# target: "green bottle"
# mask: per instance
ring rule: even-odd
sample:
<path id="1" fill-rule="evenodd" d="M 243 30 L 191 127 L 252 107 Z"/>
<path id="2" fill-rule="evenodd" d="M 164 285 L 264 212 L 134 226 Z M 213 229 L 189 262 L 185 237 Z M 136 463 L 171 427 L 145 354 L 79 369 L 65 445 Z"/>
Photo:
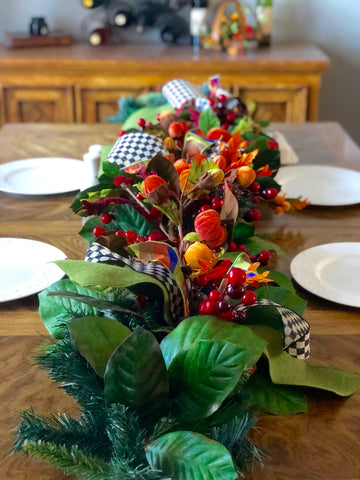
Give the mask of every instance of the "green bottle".
<path id="1" fill-rule="evenodd" d="M 259 47 L 269 46 L 271 42 L 271 33 L 273 25 L 273 13 L 272 0 L 257 0 L 256 13 L 256 17 L 258 28 L 258 43 Z"/>

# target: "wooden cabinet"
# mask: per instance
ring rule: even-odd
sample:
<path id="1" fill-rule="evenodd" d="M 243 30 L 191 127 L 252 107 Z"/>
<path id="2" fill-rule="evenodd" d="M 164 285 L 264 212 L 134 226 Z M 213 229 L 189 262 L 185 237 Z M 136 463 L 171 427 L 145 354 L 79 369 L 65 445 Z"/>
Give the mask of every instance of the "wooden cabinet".
<path id="1" fill-rule="evenodd" d="M 278 45 L 248 53 L 242 57 L 231 57 L 222 52 L 202 51 L 198 57 L 194 56 L 190 46 L 147 45 L 116 45 L 100 47 L 79 44 L 71 46 L 12 49 L 0 48 L 0 122 L 28 122 L 87 123 L 106 122 L 108 117 L 118 112 L 118 101 L 123 95 L 135 97 L 150 90 L 160 91 L 163 84 L 174 78 L 184 78 L 196 84 L 202 84 L 212 75 L 219 74 L 221 86 L 242 97 L 246 104 L 256 103 L 256 118 L 274 121 L 297 122 L 313 121 L 317 119 L 319 93 L 322 75 L 329 66 L 329 59 L 317 47 L 300 45 Z"/>

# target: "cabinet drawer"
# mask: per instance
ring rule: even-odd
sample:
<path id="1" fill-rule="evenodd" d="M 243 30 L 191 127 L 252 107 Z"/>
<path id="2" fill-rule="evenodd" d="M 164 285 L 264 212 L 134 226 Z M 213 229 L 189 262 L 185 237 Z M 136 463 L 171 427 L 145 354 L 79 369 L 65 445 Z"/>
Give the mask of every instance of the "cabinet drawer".
<path id="1" fill-rule="evenodd" d="M 253 101 L 256 105 L 255 119 L 276 122 L 301 123 L 305 122 L 307 118 L 307 103 L 308 99 L 307 88 L 303 88 L 279 90 L 273 89 L 265 89 L 259 88 L 255 89 L 247 88 L 240 91 L 241 96 L 248 108 Z"/>
<path id="2" fill-rule="evenodd" d="M 3 90 L 4 102 L 4 106 L 6 121 L 12 123 L 26 122 L 65 123 L 74 122 L 74 110 L 73 93 L 71 88 L 49 88 L 45 87 L 37 88 L 13 87 L 5 87 Z"/>

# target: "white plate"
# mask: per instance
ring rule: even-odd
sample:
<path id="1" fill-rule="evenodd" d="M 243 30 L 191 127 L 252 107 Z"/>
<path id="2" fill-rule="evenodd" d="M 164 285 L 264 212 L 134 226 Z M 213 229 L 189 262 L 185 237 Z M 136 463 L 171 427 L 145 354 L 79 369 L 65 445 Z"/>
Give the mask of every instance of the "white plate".
<path id="1" fill-rule="evenodd" d="M 78 190 L 84 173 L 84 168 L 83 161 L 69 158 L 48 158 L 36 158 L 13 161 L 0 165 L 0 190 L 8 193 L 24 195 L 48 195 L 72 192 Z"/>
<path id="2" fill-rule="evenodd" d="M 353 242 L 333 243 L 321 245 L 305 250 L 296 256 L 292 261 L 290 266 L 290 270 L 293 277 L 298 284 L 308 291 L 328 300 L 353 307 L 360 307 L 360 243 Z"/>
<path id="3" fill-rule="evenodd" d="M 282 186 L 282 193 L 285 193 L 288 198 L 296 198 L 300 196 L 308 199 L 313 205 L 324 206 L 334 206 L 351 205 L 360 203 L 360 172 L 348 169 L 331 166 L 315 165 L 299 165 L 295 166 L 281 167 L 276 177 L 276 181 Z"/>
<path id="4" fill-rule="evenodd" d="M 52 263 L 47 263 L 56 260 L 65 259 L 66 255 L 60 250 L 53 246 L 45 243 L 28 239 L 14 238 L 0 238 L 0 302 L 3 302 L 25 297 L 39 292 L 62 278 L 64 275 L 63 271 L 56 265 Z"/>

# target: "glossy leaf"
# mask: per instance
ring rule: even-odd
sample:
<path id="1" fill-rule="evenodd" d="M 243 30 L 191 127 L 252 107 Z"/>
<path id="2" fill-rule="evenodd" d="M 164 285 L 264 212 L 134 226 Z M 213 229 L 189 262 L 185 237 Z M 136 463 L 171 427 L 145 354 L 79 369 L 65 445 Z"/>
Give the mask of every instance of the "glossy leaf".
<path id="1" fill-rule="evenodd" d="M 271 270 L 270 273 L 267 278 L 271 279 L 272 280 L 280 287 L 284 288 L 293 293 L 295 293 L 295 289 L 293 284 L 289 277 L 288 277 L 284 274 L 281 272 L 275 270 Z M 257 270 L 261 273 L 268 269 L 265 267 L 261 267 Z"/>
<path id="2" fill-rule="evenodd" d="M 166 434 L 149 444 L 146 448 L 146 456 L 148 461 L 152 468 L 160 470 L 171 478 L 178 480 L 235 480 L 237 476 L 231 456 L 228 450 L 222 445 L 200 434 L 186 431 L 179 431 Z"/>
<path id="3" fill-rule="evenodd" d="M 105 382 L 105 396 L 107 404 L 120 403 L 134 408 L 140 413 L 150 417 L 159 414 L 165 407 L 167 403 L 169 386 L 166 368 L 158 342 L 152 333 L 139 327 L 128 336 L 114 352 L 110 358 L 107 365 L 104 378 Z"/>
<path id="4" fill-rule="evenodd" d="M 92 317 L 76 318 L 67 323 L 71 336 L 80 352 L 92 366 L 98 375 L 104 376 L 105 370 L 108 360 L 114 351 L 131 333 L 130 329 L 118 322 L 105 317 Z"/>
<path id="5" fill-rule="evenodd" d="M 311 365 L 308 361 L 295 358 L 283 351 L 282 335 L 269 327 L 261 326 L 254 326 L 250 328 L 259 336 L 267 342 L 267 346 L 264 351 L 269 363 L 269 371 L 272 382 L 276 384 L 305 386 L 330 391 L 341 396 L 347 396 L 352 394 L 360 388 L 360 375 L 335 368 Z"/>
<path id="6" fill-rule="evenodd" d="M 283 255 L 284 251 L 276 244 L 264 238 L 255 235 L 246 239 L 244 243 L 252 255 L 257 255 L 260 251 L 265 250 L 271 250 L 275 252 L 279 255 Z"/>
<path id="7" fill-rule="evenodd" d="M 262 372 L 256 371 L 244 385 L 242 390 L 250 393 L 252 399 L 256 406 L 261 412 L 277 415 L 290 415 L 298 413 L 302 413 L 307 411 L 307 400 L 305 395 L 300 389 L 293 386 L 281 385 L 277 385 L 273 383 L 266 372 Z"/>
<path id="8" fill-rule="evenodd" d="M 153 230 L 152 224 L 148 221 L 136 210 L 132 206 L 127 204 L 117 205 L 114 212 L 114 216 L 116 217 L 117 228 L 126 231 L 132 230 L 139 235 L 146 235 L 150 234 Z"/>
<path id="9" fill-rule="evenodd" d="M 249 368 L 259 358 L 265 346 L 265 342 L 255 335 L 250 328 L 221 320 L 216 317 L 208 316 L 196 316 L 184 319 L 170 334 L 163 339 L 160 345 L 166 365 L 169 366 L 178 353 L 195 343 L 201 340 L 220 340 L 233 343 L 242 349 L 246 350 L 246 364 Z"/>
<path id="10" fill-rule="evenodd" d="M 52 296 L 47 295 L 52 292 L 66 291 L 69 293 L 84 295 L 95 299 L 101 295 L 99 293 L 89 290 L 73 282 L 69 279 L 62 279 L 44 290 L 39 295 L 39 314 L 45 326 L 51 335 L 58 339 L 62 338 L 65 328 L 64 324 L 71 318 L 67 313 L 72 311 L 84 316 L 98 315 L 98 310 L 93 306 L 85 305 L 72 298 L 68 298 Z"/>
<path id="11" fill-rule="evenodd" d="M 226 398 L 234 389 L 247 365 L 247 352 L 233 343 L 217 340 L 200 340 L 183 350 L 173 359 L 168 370 L 173 413 L 178 419 L 187 421 L 204 418 L 215 412 Z"/>
<path id="12" fill-rule="evenodd" d="M 307 302 L 291 291 L 281 287 L 277 287 L 273 286 L 271 287 L 265 286 L 267 287 L 261 287 L 256 290 L 256 294 L 258 299 L 267 299 L 272 301 L 283 306 L 292 310 L 299 315 L 302 316 L 304 312 Z"/>
<path id="13" fill-rule="evenodd" d="M 244 242 L 247 239 L 252 236 L 253 236 L 255 229 L 253 225 L 242 220 L 239 220 L 234 226 L 232 236 L 234 241 L 239 244 Z"/>

